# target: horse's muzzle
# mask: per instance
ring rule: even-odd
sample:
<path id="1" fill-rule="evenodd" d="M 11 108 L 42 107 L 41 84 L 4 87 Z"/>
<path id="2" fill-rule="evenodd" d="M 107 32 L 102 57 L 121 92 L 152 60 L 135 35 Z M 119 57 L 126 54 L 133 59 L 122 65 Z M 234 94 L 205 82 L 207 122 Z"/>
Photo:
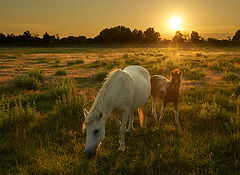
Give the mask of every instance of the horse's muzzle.
<path id="1" fill-rule="evenodd" d="M 95 148 L 93 149 L 88 149 L 90 150 L 86 149 L 85 150 L 85 154 L 87 158 L 93 158 L 96 154 L 96 149 Z"/>

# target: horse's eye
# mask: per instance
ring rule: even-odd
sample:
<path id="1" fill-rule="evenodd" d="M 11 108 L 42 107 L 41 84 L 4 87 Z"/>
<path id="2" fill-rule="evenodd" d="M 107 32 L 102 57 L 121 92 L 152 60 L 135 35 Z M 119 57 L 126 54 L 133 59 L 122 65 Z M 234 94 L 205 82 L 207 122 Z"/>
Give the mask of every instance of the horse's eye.
<path id="1" fill-rule="evenodd" d="M 99 130 L 97 129 L 94 130 L 94 135 L 98 134 Z"/>

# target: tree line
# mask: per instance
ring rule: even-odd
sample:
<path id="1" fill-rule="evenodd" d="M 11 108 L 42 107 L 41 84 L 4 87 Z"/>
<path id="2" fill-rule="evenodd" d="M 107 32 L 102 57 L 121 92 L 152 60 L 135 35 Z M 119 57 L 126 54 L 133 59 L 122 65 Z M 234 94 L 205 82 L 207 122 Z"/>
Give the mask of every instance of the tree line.
<path id="1" fill-rule="evenodd" d="M 160 33 L 155 32 L 154 28 L 149 28 L 144 31 L 135 29 L 133 31 L 129 28 L 122 26 L 115 26 L 117 27 L 107 28 L 102 30 L 96 37 L 92 38 L 88 38 L 85 36 L 70 36 L 61 38 L 57 35 L 50 35 L 46 32 L 41 38 L 37 33 L 32 33 L 28 30 L 21 35 L 10 34 L 6 34 L 0 33 L 0 46 L 67 46 L 78 45 L 101 44 L 142 44 L 146 45 L 151 44 L 157 44 L 165 46 L 187 46 L 198 45 L 209 46 L 207 45 L 216 46 L 240 46 L 240 30 L 238 30 L 232 38 L 221 40 L 213 38 L 209 38 L 205 39 L 198 34 L 198 32 L 194 31 L 190 34 L 184 34 L 177 30 L 174 36 L 171 40 L 166 39 L 162 39 Z"/>

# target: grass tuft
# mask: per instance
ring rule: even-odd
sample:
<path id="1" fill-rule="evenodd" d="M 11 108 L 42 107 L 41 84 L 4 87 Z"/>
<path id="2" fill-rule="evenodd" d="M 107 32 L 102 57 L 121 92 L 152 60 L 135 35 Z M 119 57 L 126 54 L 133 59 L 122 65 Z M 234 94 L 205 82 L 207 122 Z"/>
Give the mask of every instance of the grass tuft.
<path id="1" fill-rule="evenodd" d="M 32 90 L 36 90 L 39 89 L 44 79 L 44 74 L 43 70 L 33 70 L 35 71 L 30 71 L 25 74 L 15 77 L 13 81 L 16 88 Z"/>
<path id="2" fill-rule="evenodd" d="M 101 71 L 103 72 L 99 72 L 95 74 L 95 79 L 94 77 L 95 81 L 102 81 L 106 78 L 108 73 L 105 71 Z"/>
<path id="3" fill-rule="evenodd" d="M 66 70 L 57 70 L 55 73 L 56 76 L 66 76 L 67 74 Z"/>

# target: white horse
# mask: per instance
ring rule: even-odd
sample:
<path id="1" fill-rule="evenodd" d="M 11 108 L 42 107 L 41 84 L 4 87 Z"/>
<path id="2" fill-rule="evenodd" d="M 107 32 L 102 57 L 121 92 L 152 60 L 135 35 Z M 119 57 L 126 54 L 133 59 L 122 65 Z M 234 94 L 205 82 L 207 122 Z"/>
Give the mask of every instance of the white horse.
<path id="1" fill-rule="evenodd" d="M 132 122 L 131 117 L 134 111 L 137 107 L 141 126 L 146 126 L 145 119 L 143 114 L 143 110 L 144 106 L 147 102 L 151 92 L 150 76 L 148 71 L 144 67 L 138 66 L 133 65 L 129 66 L 122 70 L 116 70 L 110 73 L 107 79 L 98 93 L 96 98 L 89 112 L 84 108 L 84 114 L 86 118 L 82 128 L 86 131 L 86 142 L 85 153 L 87 157 L 91 157 L 95 156 L 98 147 L 101 141 L 105 135 L 105 124 L 107 120 L 112 113 L 116 114 L 115 117 L 117 125 L 121 125 L 120 130 L 120 139 L 119 141 L 120 145 L 118 149 L 121 151 L 124 151 L 126 127 L 128 118 L 129 116 L 129 126 L 128 130 L 131 130 Z M 119 116 L 122 115 L 122 122 L 119 121 Z"/>

